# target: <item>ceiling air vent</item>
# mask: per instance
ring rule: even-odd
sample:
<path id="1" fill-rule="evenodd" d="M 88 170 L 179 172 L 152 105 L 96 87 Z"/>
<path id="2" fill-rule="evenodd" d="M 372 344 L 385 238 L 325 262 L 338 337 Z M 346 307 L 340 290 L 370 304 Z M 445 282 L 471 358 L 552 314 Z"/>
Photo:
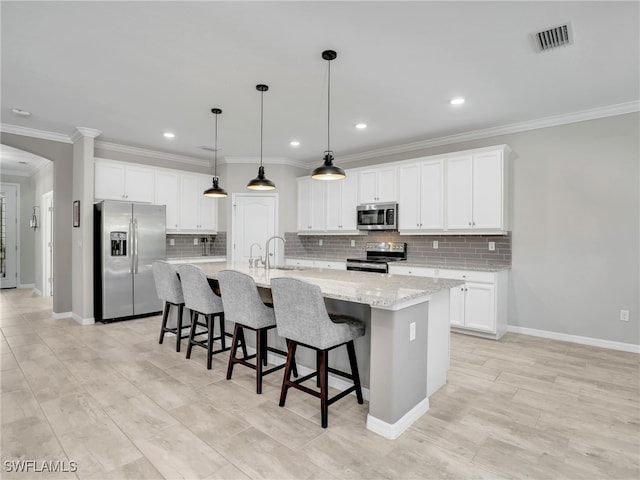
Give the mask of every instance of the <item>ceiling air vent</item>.
<path id="1" fill-rule="evenodd" d="M 534 33 L 533 35 L 537 50 L 540 52 L 571 44 L 573 43 L 573 38 L 571 29 L 571 25 L 569 23 Z"/>

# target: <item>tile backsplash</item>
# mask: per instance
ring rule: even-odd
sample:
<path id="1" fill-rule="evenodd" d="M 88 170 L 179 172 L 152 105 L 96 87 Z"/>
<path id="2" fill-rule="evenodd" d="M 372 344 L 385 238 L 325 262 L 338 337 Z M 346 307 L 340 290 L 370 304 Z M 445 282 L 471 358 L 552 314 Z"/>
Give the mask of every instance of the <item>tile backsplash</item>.
<path id="1" fill-rule="evenodd" d="M 370 242 L 407 242 L 407 259 L 411 263 L 445 267 L 462 267 L 511 266 L 512 248 L 511 234 L 505 235 L 400 235 L 396 232 L 372 232 L 364 236 L 299 235 L 295 232 L 286 232 L 285 258 L 310 258 L 342 261 L 348 258 L 365 257 L 365 243 Z M 495 251 L 489 251 L 489 242 L 495 242 Z M 433 241 L 438 241 L 438 249 L 433 248 Z M 350 246 L 353 239 L 355 246 Z M 322 239 L 322 247 L 318 244 Z"/>
<path id="2" fill-rule="evenodd" d="M 226 232 L 219 232 L 215 235 L 206 235 L 166 234 L 166 254 L 167 258 L 179 258 L 203 256 L 227 256 Z M 198 240 L 197 246 L 194 243 L 194 239 Z M 172 239 L 175 245 L 170 245 Z"/>

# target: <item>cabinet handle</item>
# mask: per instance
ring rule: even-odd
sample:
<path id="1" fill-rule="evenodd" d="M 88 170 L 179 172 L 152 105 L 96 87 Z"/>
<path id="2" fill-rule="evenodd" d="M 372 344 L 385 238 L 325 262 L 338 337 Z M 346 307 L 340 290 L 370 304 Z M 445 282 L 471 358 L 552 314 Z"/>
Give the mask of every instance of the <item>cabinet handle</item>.
<path id="1" fill-rule="evenodd" d="M 468 222 L 468 225 L 471 226 L 472 224 L 472 222 Z"/>

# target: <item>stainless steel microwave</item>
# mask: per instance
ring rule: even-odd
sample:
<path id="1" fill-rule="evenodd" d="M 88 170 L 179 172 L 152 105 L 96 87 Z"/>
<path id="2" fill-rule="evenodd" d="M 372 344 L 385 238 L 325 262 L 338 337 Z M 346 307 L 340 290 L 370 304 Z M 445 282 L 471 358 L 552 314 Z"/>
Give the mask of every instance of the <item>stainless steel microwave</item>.
<path id="1" fill-rule="evenodd" d="M 376 203 L 374 204 L 363 204 L 357 206 L 357 226 L 359 230 L 397 230 L 397 223 L 398 203 Z"/>

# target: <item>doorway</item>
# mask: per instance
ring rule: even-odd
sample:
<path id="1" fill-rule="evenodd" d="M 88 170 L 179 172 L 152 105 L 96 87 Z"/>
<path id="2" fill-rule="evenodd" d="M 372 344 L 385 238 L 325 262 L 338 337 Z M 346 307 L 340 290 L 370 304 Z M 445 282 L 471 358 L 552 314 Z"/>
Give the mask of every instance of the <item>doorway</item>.
<path id="1" fill-rule="evenodd" d="M 231 252 L 231 262 L 248 265 L 251 251 L 251 245 L 254 245 L 253 252 L 254 259 L 260 256 L 265 259 L 265 244 L 268 238 L 277 234 L 278 228 L 277 207 L 278 193 L 269 194 L 263 193 L 257 194 L 245 193 L 239 194 L 233 193 L 232 197 Z M 270 259 L 273 265 L 280 263 L 284 251 L 280 242 L 276 241 L 272 243 L 275 255 Z"/>
<path id="2" fill-rule="evenodd" d="M 41 200 L 42 209 L 41 220 L 42 271 L 42 295 L 46 297 L 53 295 L 53 190 L 42 195 Z"/>
<path id="3" fill-rule="evenodd" d="M 19 185 L 17 184 L 2 183 L 0 186 L 0 288 L 16 288 L 18 284 L 18 260 L 19 256 L 18 245 L 18 229 Z"/>

